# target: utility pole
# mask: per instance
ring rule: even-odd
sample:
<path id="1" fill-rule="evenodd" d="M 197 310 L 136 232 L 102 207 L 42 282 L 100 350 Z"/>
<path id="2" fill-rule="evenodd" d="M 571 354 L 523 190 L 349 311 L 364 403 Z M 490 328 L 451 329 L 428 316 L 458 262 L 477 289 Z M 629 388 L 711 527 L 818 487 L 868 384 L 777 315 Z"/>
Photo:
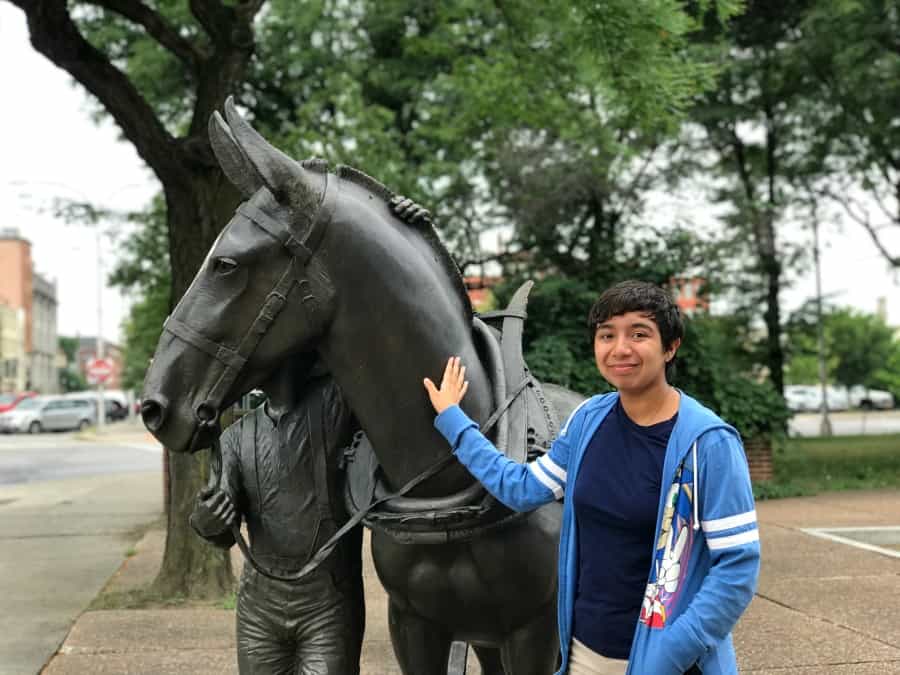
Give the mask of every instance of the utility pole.
<path id="1" fill-rule="evenodd" d="M 95 228 L 96 245 L 97 291 L 97 320 L 96 357 L 99 361 L 104 359 L 105 347 L 103 338 L 102 307 L 103 284 L 101 238 L 99 223 Z M 98 432 L 102 432 L 105 424 L 104 382 L 101 378 L 97 386 L 97 426 Z"/>
<path id="2" fill-rule="evenodd" d="M 822 418 L 820 424 L 820 436 L 831 436 L 833 432 L 831 423 L 829 418 L 827 388 L 827 379 L 823 320 L 822 315 L 822 294 L 818 223 L 817 214 L 813 211 L 812 225 L 814 240 L 813 250 L 816 281 L 816 312 L 818 371 L 822 395 Z"/>

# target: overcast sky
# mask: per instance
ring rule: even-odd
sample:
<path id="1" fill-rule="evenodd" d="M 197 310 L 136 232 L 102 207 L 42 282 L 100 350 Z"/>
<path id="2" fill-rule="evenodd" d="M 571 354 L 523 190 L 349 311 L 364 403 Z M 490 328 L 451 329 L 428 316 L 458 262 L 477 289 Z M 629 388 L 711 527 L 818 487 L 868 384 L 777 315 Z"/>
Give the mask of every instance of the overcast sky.
<path id="1" fill-rule="evenodd" d="M 0 204 L 4 205 L 0 228 L 14 227 L 31 242 L 36 271 L 58 281 L 58 330 L 61 335 L 95 335 L 97 331 L 97 244 L 94 232 L 83 226 L 69 225 L 37 209 L 50 205 L 55 197 L 92 200 L 99 204 L 122 210 L 137 210 L 147 203 L 159 186 L 129 144 L 118 140 L 117 128 L 109 123 L 98 125 L 91 121 L 85 91 L 72 85 L 68 76 L 34 51 L 29 42 L 23 13 L 7 3 L 0 3 L 0 127 L 3 131 L 3 143 L 0 149 Z M 823 291 L 839 304 L 874 313 L 878 296 L 887 298 L 889 324 L 900 325 L 900 277 L 887 266 L 861 228 L 849 222 L 840 227 L 825 225 L 822 234 Z M 130 301 L 114 289 L 104 289 L 102 300 L 104 338 L 120 342 L 120 326 Z M 665 217 L 685 218 L 709 209 L 698 200 L 687 197 L 659 196 L 655 201 Z M 785 311 L 790 311 L 815 292 L 811 269 L 783 297 Z M 101 257 L 107 271 L 117 255 L 109 239 L 103 238 Z M 782 234 L 802 242 L 809 234 L 798 227 Z M 895 251 L 900 251 L 900 231 L 892 241 Z"/>

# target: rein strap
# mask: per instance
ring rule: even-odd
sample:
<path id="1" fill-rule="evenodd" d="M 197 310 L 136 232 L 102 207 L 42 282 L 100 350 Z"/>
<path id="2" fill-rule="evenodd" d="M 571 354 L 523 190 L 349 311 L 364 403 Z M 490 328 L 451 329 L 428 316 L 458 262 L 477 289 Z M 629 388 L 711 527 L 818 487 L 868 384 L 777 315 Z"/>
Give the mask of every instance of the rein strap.
<path id="1" fill-rule="evenodd" d="M 438 473 L 456 459 L 454 454 L 450 453 L 440 459 L 413 478 L 395 492 L 375 500 L 365 508 L 358 511 L 332 536 L 300 570 L 295 573 L 287 575 L 278 574 L 266 568 L 254 558 L 237 522 L 231 526 L 231 532 L 247 561 L 261 574 L 269 578 L 280 581 L 295 582 L 307 576 L 326 560 L 336 547 L 342 537 L 355 527 L 374 509 L 385 502 L 405 496 L 411 490 Z M 532 379 L 529 375 L 523 380 L 485 422 L 482 432 L 486 434 L 499 420 Z M 212 452 L 220 452 L 217 435 Z"/>

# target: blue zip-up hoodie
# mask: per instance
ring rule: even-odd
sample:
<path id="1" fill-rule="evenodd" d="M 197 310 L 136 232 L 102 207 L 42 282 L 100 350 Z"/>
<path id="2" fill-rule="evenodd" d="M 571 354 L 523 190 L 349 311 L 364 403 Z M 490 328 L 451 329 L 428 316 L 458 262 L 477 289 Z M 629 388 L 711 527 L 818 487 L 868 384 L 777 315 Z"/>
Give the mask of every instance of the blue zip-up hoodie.
<path id="1" fill-rule="evenodd" d="M 706 675 L 738 673 L 730 632 L 754 595 L 759 568 L 760 549 L 754 502 L 747 463 L 738 432 L 696 401 L 681 391 L 678 416 L 666 449 L 651 567 L 644 599 L 629 658 L 628 675 L 681 675 L 695 665 Z M 588 443 L 619 397 L 614 393 L 589 398 L 572 413 L 548 454 L 529 464 L 518 464 L 499 453 L 458 406 L 452 406 L 439 415 L 434 424 L 450 443 L 458 459 L 499 500 L 514 510 L 527 511 L 566 495 L 560 539 L 558 617 L 562 664 L 558 675 L 567 673 L 578 565 L 578 546 L 573 494 L 579 468 Z"/>

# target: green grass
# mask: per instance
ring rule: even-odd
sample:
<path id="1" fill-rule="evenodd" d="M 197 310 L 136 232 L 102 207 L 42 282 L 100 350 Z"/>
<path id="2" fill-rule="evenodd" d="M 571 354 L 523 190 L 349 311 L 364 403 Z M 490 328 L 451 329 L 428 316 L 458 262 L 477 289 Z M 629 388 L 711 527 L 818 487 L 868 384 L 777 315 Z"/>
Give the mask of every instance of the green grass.
<path id="1" fill-rule="evenodd" d="M 820 492 L 846 490 L 888 488 L 900 488 L 900 434 L 880 435 L 793 438 L 783 442 L 774 455 L 774 480 L 754 484 L 754 494 L 757 499 L 769 499 L 816 494 Z"/>
<path id="2" fill-rule="evenodd" d="M 168 598 L 160 596 L 151 585 L 143 587 L 133 588 L 121 591 L 103 591 L 95 597 L 88 609 L 92 611 L 99 610 L 169 608 L 184 606 L 189 603 L 182 597 Z"/>

